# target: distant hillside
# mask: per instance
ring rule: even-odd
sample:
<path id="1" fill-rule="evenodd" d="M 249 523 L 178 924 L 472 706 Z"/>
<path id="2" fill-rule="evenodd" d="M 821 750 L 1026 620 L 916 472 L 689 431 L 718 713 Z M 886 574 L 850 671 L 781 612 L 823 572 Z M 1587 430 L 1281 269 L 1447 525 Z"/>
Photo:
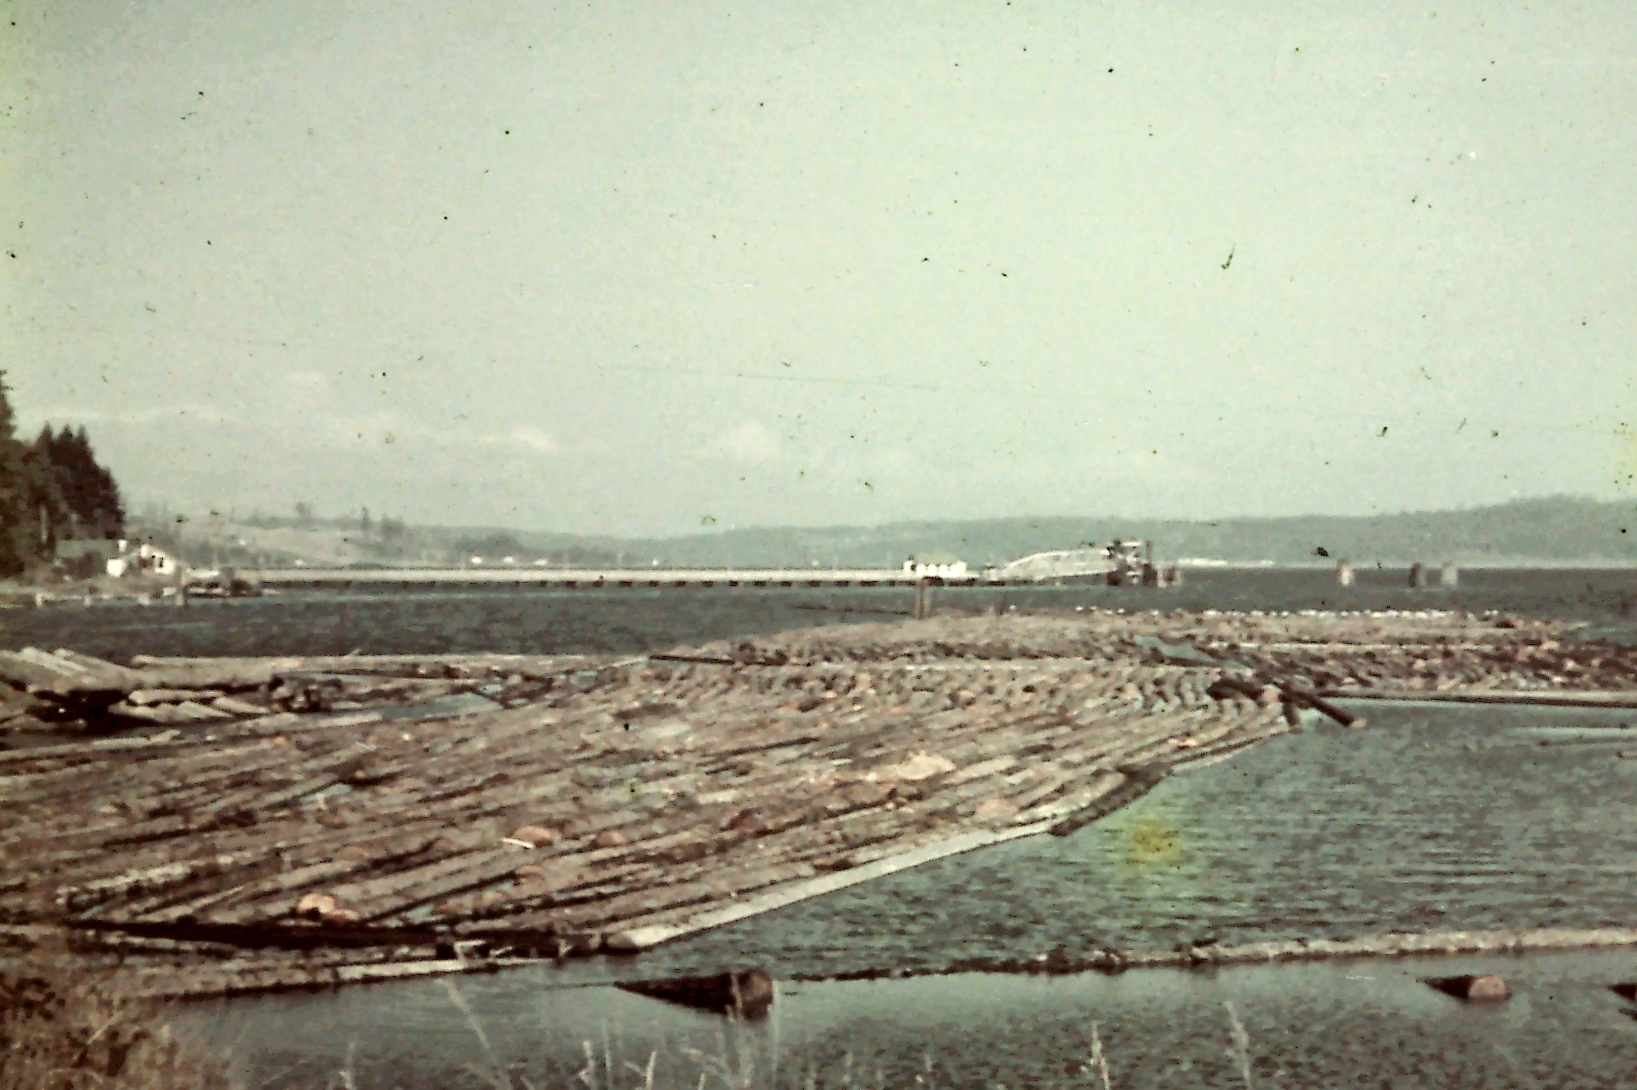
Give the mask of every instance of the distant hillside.
<path id="1" fill-rule="evenodd" d="M 469 564 L 475 557 L 492 566 L 510 558 L 513 563 L 530 564 L 543 559 L 554 565 L 611 566 L 619 562 L 621 545 L 613 539 L 564 534 L 527 533 L 496 528 L 416 526 L 391 518 L 256 517 L 241 519 L 213 515 L 190 518 L 150 513 L 137 521 L 132 533 L 170 550 L 197 567 L 286 567 L 301 564 L 318 567 L 385 566 L 445 566 Z"/>
<path id="2" fill-rule="evenodd" d="M 1455 561 L 1466 564 L 1547 563 L 1637 563 L 1637 505 L 1551 497 L 1467 510 L 1347 518 L 1323 516 L 1193 522 L 1114 518 L 1024 518 L 963 522 L 922 522 L 863 527 L 757 529 L 660 539 L 622 539 L 489 528 L 413 526 L 391 519 L 203 519 L 159 526 L 154 535 L 197 564 L 280 567 L 297 561 L 316 566 L 466 564 L 478 556 L 486 566 L 504 563 L 585 566 L 639 565 L 684 566 L 897 566 L 909 554 L 928 561 L 963 559 L 970 564 L 1001 563 L 1035 552 L 1127 537 L 1152 539 L 1161 558 L 1200 557 L 1234 562 L 1319 563 L 1345 556 L 1359 564 Z"/>
<path id="3" fill-rule="evenodd" d="M 625 542 L 626 552 L 671 564 L 708 566 L 754 563 L 896 565 L 910 554 L 927 560 L 962 559 L 970 563 L 1003 562 L 1035 552 L 1127 537 L 1150 539 L 1163 558 L 1200 557 L 1239 562 L 1271 561 L 1281 564 L 1327 562 L 1316 550 L 1362 563 L 1402 564 L 1448 560 L 1471 564 L 1519 562 L 1637 563 L 1637 505 L 1552 497 L 1467 510 L 1347 518 L 1323 516 L 1195 522 L 1113 518 L 1049 518 L 900 524 L 872 527 L 749 530 L 666 540 Z"/>

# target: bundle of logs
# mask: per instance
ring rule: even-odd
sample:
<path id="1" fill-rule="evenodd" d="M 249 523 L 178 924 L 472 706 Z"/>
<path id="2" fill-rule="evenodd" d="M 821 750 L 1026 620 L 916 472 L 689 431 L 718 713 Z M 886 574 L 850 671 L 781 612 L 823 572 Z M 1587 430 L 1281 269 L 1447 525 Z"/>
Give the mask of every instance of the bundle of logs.
<path id="1" fill-rule="evenodd" d="M 392 978 L 598 953 L 628 953 L 933 859 L 1037 833 L 1067 833 L 1148 791 L 1179 763 L 1220 760 L 1289 730 L 1324 722 L 1363 724 L 1324 698 L 1325 689 L 1365 682 L 1419 691 L 1429 662 L 1445 677 L 1514 678 L 1519 690 L 1582 685 L 1637 691 L 1632 652 L 1578 645 L 1579 671 L 1556 656 L 1567 634 L 1545 626 L 1462 616 L 1299 616 L 1098 612 L 827 627 L 624 660 L 502 656 L 255 660 L 145 660 L 125 669 L 59 651 L 52 659 L 85 667 L 84 675 L 30 673 L 20 689 L 48 700 L 96 691 L 104 709 L 195 705 L 231 715 L 0 751 L 0 939 L 19 945 L 62 940 L 86 960 L 119 962 L 133 991 L 158 995 L 203 995 Z M 328 678 L 335 695 L 306 705 L 289 695 Z M 5 659 L 14 687 L 24 661 L 51 672 L 35 652 Z M 426 709 L 465 697 L 484 702 L 442 715 Z M 137 701 L 154 690 L 191 697 Z"/>
<path id="2" fill-rule="evenodd" d="M 565 673 L 589 661 L 579 656 L 480 655 L 359 656 L 253 659 L 161 659 L 137 655 L 128 668 L 65 649 L 49 652 L 26 647 L 19 651 L 0 651 L 0 732 L 98 730 L 137 726 L 227 722 L 281 711 L 318 712 L 395 704 L 423 705 L 441 698 L 449 708 L 511 707 L 538 699 Z"/>

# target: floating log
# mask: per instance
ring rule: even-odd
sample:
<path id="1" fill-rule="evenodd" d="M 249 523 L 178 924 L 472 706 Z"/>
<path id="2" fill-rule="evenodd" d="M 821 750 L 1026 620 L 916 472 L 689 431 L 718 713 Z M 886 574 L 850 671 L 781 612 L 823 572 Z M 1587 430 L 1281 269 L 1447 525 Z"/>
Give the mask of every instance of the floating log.
<path id="1" fill-rule="evenodd" d="M 628 992 L 700 1010 L 723 1014 L 736 1019 L 756 1020 L 766 1017 L 775 999 L 774 981 L 767 973 L 758 968 L 703 976 L 619 983 L 617 987 Z"/>
<path id="2" fill-rule="evenodd" d="M 1287 685 L 1279 685 L 1280 692 L 1286 696 L 1288 702 L 1299 707 L 1310 707 L 1328 717 L 1343 727 L 1362 728 L 1368 724 L 1364 718 L 1336 706 L 1317 694 L 1307 690 L 1296 690 Z"/>
<path id="3" fill-rule="evenodd" d="M 1462 975 L 1426 978 L 1423 982 L 1443 993 L 1464 1001 L 1484 1003 L 1505 1001 L 1510 998 L 1510 989 L 1504 979 L 1494 974 Z"/>
<path id="4" fill-rule="evenodd" d="M 141 706 L 188 701 L 208 702 L 224 697 L 222 692 L 209 690 L 148 689 L 138 689 L 128 693 L 125 698 L 131 705 Z"/>
<path id="5" fill-rule="evenodd" d="M 1637 946 L 1637 929 L 1543 929 L 1432 933 L 1392 933 L 1351 940 L 1282 940 L 1226 946 L 1213 943 L 1181 944 L 1170 949 L 1149 951 L 1121 951 L 1091 940 L 1080 954 L 1063 947 L 1031 957 L 1002 959 L 967 958 L 946 966 L 908 971 L 900 969 L 868 969 L 845 974 L 815 976 L 797 975 L 796 980 L 864 979 L 977 972 L 1061 975 L 1093 971 L 1117 973 L 1142 969 L 1210 968 L 1215 966 L 1346 959 L 1449 956 Z M 1496 991 L 1490 982 L 1481 990 L 1494 996 Z M 1436 978 L 1474 981 L 1479 977 Z"/>
<path id="6" fill-rule="evenodd" d="M 1577 692 L 1557 690 L 1489 691 L 1454 691 L 1432 692 L 1415 690 L 1355 689 L 1336 689 L 1324 693 L 1327 697 L 1351 700 L 1429 702 L 1530 706 L 1548 706 L 1595 709 L 1637 709 L 1637 691 L 1597 692 Z"/>

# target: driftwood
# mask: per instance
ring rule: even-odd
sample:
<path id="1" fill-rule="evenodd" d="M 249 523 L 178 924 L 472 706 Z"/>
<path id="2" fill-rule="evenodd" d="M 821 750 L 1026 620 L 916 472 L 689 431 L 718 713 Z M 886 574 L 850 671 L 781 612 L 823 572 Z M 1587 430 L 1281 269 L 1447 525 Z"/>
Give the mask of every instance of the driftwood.
<path id="1" fill-rule="evenodd" d="M 606 657 L 495 655 L 290 657 L 267 659 L 162 659 L 139 656 L 131 669 L 64 649 L 49 653 L 26 647 L 17 652 L 0 652 L 0 730 L 32 728 L 43 722 L 72 722 L 92 730 L 136 724 L 182 725 L 259 716 L 273 709 L 310 713 L 386 704 L 425 705 L 425 717 L 448 717 L 487 707 L 473 691 L 481 688 L 505 707 L 534 702 L 576 676 L 617 662 Z M 433 707 L 438 698 L 462 699 L 468 704 Z"/>

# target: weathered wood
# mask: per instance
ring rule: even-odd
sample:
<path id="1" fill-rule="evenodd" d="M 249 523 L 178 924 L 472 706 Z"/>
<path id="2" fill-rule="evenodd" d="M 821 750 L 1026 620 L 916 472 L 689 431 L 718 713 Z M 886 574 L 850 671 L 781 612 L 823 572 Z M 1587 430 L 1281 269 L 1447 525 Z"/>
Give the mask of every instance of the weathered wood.
<path id="1" fill-rule="evenodd" d="M 1559 690 L 1485 691 L 1455 691 L 1433 692 L 1416 690 L 1366 689 L 1332 689 L 1323 694 L 1331 699 L 1414 702 L 1422 701 L 1454 703 L 1585 708 L 1630 709 L 1637 708 L 1637 691 L 1572 692 Z"/>
<path id="2" fill-rule="evenodd" d="M 0 651 L 0 680 L 34 695 L 70 697 L 87 700 L 100 700 L 109 704 L 124 691 L 120 681 L 112 675 L 69 666 L 41 653 L 36 656 L 50 661 L 55 665 L 47 666 L 18 652 Z"/>
<path id="3" fill-rule="evenodd" d="M 56 659 L 77 665 L 89 671 L 107 675 L 116 679 L 123 685 L 133 689 L 139 687 L 142 679 L 141 675 L 137 672 L 110 662 L 69 649 L 59 648 L 52 652 Z"/>
<path id="4" fill-rule="evenodd" d="M 214 690 L 168 689 L 145 688 L 131 691 L 125 697 L 126 701 L 132 705 L 139 706 L 187 701 L 207 702 L 223 697 L 223 693 Z"/>
<path id="5" fill-rule="evenodd" d="M 91 761 L 119 751 L 139 750 L 151 747 L 175 747 L 181 744 L 178 732 L 169 731 L 155 736 L 101 739 L 89 742 L 34 747 L 0 752 L 0 764 L 14 764 L 64 758 Z"/>

